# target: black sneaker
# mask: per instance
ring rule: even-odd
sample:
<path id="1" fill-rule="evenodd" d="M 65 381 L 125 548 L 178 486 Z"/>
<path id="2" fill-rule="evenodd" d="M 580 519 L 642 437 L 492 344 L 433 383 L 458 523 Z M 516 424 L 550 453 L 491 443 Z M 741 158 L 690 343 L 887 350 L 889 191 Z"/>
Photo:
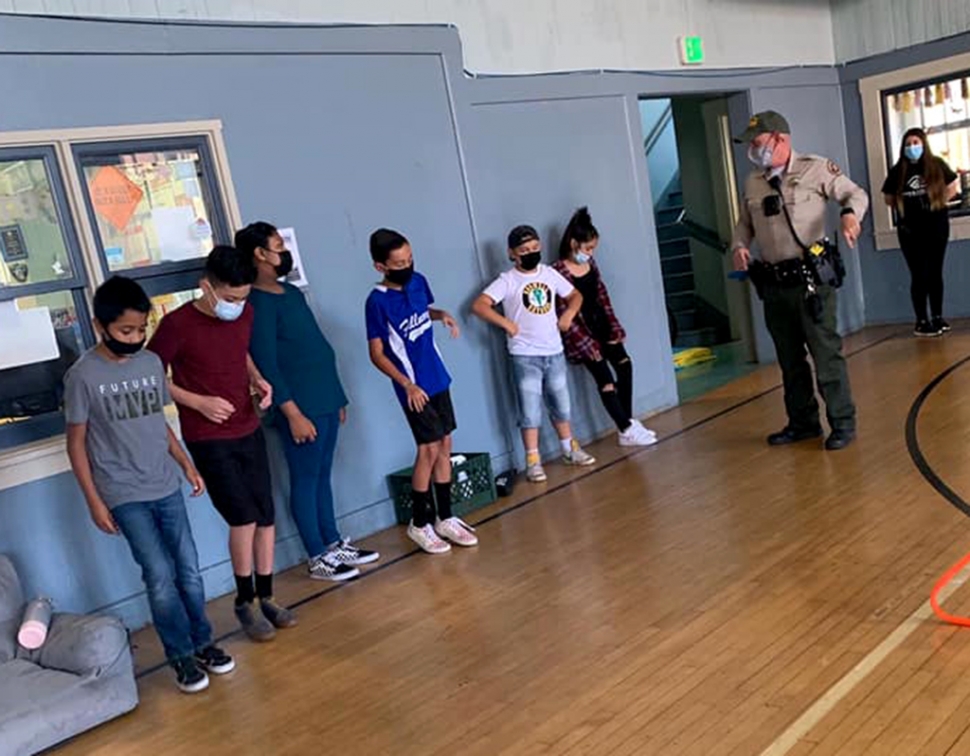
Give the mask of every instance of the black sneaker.
<path id="1" fill-rule="evenodd" d="M 914 335 L 918 337 L 929 338 L 940 336 L 942 334 L 942 330 L 934 327 L 934 324 L 929 321 L 918 321 L 914 330 Z"/>
<path id="2" fill-rule="evenodd" d="M 841 450 L 849 446 L 855 441 L 856 435 L 854 431 L 846 430 L 834 430 L 826 441 L 825 446 L 826 450 L 831 451 L 836 451 Z"/>
<path id="3" fill-rule="evenodd" d="M 224 675 L 234 670 L 235 664 L 233 658 L 215 645 L 211 645 L 200 651 L 195 654 L 195 660 L 198 665 L 208 672 L 218 675 Z"/>
<path id="4" fill-rule="evenodd" d="M 308 562 L 308 572 L 311 579 L 339 582 L 359 577 L 360 570 L 348 563 L 341 562 L 332 552 L 312 559 Z"/>
<path id="5" fill-rule="evenodd" d="M 176 673 L 176 683 L 179 689 L 184 693 L 190 694 L 200 692 L 209 687 L 209 680 L 208 676 L 197 664 L 193 657 L 186 657 L 172 662 L 172 666 Z"/>
<path id="6" fill-rule="evenodd" d="M 811 429 L 796 429 L 787 427 L 781 431 L 773 434 L 768 437 L 767 442 L 770 446 L 781 446 L 820 438 L 824 433 L 820 427 Z"/>
<path id="7" fill-rule="evenodd" d="M 941 317 L 934 317 L 931 323 L 931 327 L 936 330 L 940 333 L 946 333 L 952 330 L 950 324 Z"/>
<path id="8" fill-rule="evenodd" d="M 360 548 L 351 543 L 349 539 L 343 539 L 339 544 L 334 547 L 326 555 L 343 564 L 354 566 L 370 564 L 380 559 L 380 554 L 376 551 L 369 550 Z"/>

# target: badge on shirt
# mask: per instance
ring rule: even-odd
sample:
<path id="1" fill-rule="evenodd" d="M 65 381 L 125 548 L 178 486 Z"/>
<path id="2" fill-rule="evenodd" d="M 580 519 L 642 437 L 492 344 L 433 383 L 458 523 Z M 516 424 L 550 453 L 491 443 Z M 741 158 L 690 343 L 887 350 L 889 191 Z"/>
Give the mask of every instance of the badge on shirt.
<path id="1" fill-rule="evenodd" d="M 551 289 L 543 282 L 539 281 L 528 284 L 523 290 L 522 295 L 523 304 L 528 311 L 535 315 L 543 315 L 548 313 L 552 308 L 552 301 L 553 301 Z"/>

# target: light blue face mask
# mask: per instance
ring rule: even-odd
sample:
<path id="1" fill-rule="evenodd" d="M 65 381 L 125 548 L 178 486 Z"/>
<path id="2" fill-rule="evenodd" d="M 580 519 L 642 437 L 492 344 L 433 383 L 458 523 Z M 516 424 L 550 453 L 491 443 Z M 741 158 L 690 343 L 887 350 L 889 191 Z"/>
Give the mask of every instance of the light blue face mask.
<path id="1" fill-rule="evenodd" d="M 904 152 L 906 156 L 910 161 L 915 162 L 919 161 L 923 155 L 924 149 L 922 144 L 911 144 L 905 146 Z"/>
<path id="2" fill-rule="evenodd" d="M 765 170 L 769 170 L 773 167 L 774 155 L 773 147 L 767 145 L 757 146 L 753 144 L 749 146 L 748 155 L 749 160 L 757 166 Z"/>
<path id="3" fill-rule="evenodd" d="M 243 313 L 245 306 L 245 301 L 241 302 L 228 302 L 216 297 L 216 302 L 214 308 L 214 314 L 220 320 L 229 322 L 237 320 Z"/>
<path id="4" fill-rule="evenodd" d="M 578 251 L 574 253 L 574 260 L 577 264 L 581 265 L 589 263 L 592 259 L 591 255 Z"/>

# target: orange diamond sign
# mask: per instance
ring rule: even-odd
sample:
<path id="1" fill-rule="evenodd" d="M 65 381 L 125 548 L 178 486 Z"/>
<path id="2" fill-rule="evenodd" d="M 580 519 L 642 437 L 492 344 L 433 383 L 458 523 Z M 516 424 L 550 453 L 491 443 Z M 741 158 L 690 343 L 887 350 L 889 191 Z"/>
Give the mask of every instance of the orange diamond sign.
<path id="1" fill-rule="evenodd" d="M 96 212 L 120 231 L 127 226 L 144 195 L 143 190 L 113 165 L 100 168 L 88 186 Z"/>

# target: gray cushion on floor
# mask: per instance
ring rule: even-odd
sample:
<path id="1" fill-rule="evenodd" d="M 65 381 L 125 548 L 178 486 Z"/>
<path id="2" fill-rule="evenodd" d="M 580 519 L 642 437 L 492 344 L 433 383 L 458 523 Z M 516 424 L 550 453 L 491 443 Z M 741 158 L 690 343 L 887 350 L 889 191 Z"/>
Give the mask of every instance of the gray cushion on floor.
<path id="1" fill-rule="evenodd" d="M 115 617 L 54 614 L 45 646 L 32 653 L 17 646 L 16 637 L 24 607 L 21 587 L 10 561 L 0 554 L 0 756 L 25 756 L 48 748 L 129 711 L 137 706 L 138 700 L 127 633 L 123 625 Z"/>

